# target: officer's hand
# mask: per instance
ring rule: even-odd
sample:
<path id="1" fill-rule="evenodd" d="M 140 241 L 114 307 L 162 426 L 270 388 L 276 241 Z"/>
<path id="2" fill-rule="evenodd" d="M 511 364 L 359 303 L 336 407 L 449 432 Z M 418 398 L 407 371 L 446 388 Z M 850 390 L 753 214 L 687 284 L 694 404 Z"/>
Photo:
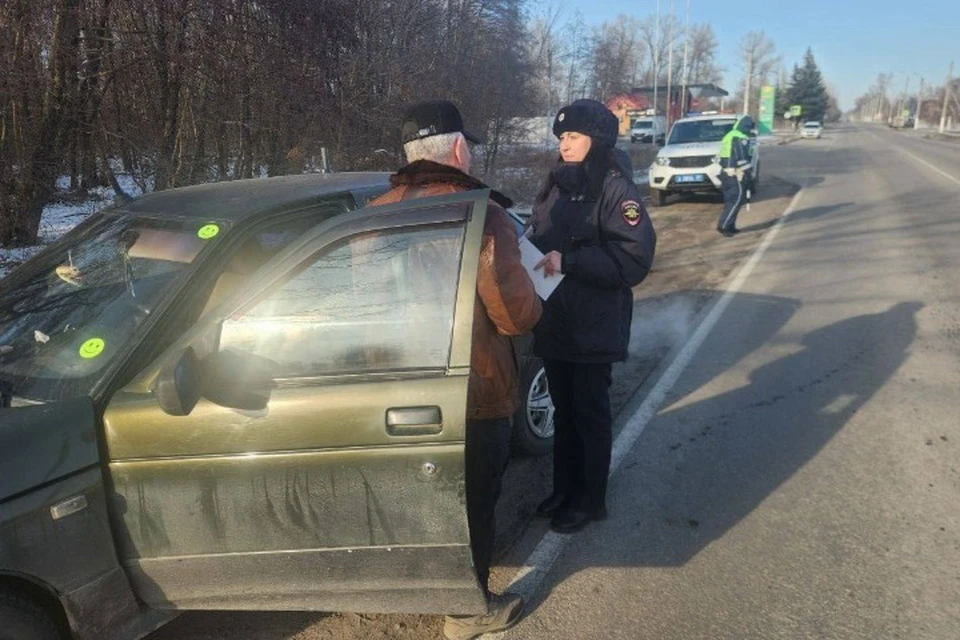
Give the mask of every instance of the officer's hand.
<path id="1" fill-rule="evenodd" d="M 562 254 L 556 251 L 550 251 L 535 265 L 534 269 L 543 269 L 544 276 L 549 277 L 561 272 L 562 258 Z"/>

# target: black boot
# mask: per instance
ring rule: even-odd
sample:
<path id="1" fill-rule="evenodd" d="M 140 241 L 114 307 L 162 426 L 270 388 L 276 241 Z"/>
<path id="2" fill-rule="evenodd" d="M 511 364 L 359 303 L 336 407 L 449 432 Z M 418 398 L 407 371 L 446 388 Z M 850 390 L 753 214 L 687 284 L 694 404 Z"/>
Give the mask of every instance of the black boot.
<path id="1" fill-rule="evenodd" d="M 562 493 L 553 493 L 542 502 L 541 502 L 536 511 L 536 515 L 542 517 L 552 517 L 568 503 L 566 494 Z"/>
<path id="2" fill-rule="evenodd" d="M 591 511 L 575 509 L 563 510 L 557 513 L 553 518 L 551 522 L 551 529 L 558 533 L 574 533 L 584 528 L 589 522 L 603 520 L 607 519 L 607 512 L 605 506 Z"/>

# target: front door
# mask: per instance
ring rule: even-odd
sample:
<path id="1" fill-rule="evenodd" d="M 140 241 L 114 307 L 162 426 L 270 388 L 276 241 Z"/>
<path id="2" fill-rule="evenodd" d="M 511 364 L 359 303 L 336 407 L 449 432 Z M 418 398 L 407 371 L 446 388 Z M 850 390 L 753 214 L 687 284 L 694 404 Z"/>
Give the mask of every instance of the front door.
<path id="1" fill-rule="evenodd" d="M 175 608 L 297 609 L 378 612 L 471 613 L 486 607 L 472 566 L 464 497 L 464 429 L 476 271 L 488 192 L 476 191 L 368 209 L 328 220 L 257 272 L 249 286 L 206 313 L 191 330 L 110 401 L 104 419 L 113 494 L 111 504 L 120 555 L 142 599 L 152 606 Z M 190 354 L 203 378 L 204 397 L 183 416 L 161 411 L 155 392 L 174 363 L 181 362 Z M 269 386 L 249 374 L 249 367 L 270 372 Z M 236 391 L 257 391 L 239 400 Z M 248 402 L 264 393 L 264 403 Z"/>

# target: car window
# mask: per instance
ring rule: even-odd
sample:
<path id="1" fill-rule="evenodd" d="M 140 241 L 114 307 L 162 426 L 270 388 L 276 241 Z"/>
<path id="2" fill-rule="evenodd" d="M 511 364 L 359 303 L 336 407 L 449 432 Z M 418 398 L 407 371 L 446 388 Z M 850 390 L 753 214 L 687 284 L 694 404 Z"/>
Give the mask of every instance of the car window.
<path id="1" fill-rule="evenodd" d="M 276 377 L 283 378 L 409 369 L 444 368 L 448 363 L 464 229 L 460 224 L 413 228 L 355 236 L 327 249 L 302 264 L 295 275 L 264 298 L 223 323 L 220 350 L 233 350 L 265 357 L 276 363 Z"/>
<path id="2" fill-rule="evenodd" d="M 652 129 L 653 123 L 649 121 L 638 121 L 633 124 L 633 129 Z"/>
<path id="3" fill-rule="evenodd" d="M 98 379 L 97 374 L 122 354 L 146 320 L 202 251 L 215 244 L 229 227 L 228 223 L 175 218 L 154 219 L 125 214 L 99 216 L 89 225 L 67 236 L 62 243 L 31 262 L 32 269 L 0 296 L 0 380 L 19 396 L 43 400 L 57 400 L 88 393 Z"/>

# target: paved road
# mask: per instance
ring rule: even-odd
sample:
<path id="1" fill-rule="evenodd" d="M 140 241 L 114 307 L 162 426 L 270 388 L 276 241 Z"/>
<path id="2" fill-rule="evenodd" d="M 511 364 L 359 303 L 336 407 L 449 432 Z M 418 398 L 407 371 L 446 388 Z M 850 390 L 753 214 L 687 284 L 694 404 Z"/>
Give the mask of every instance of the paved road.
<path id="1" fill-rule="evenodd" d="M 626 454 L 611 485 L 611 520 L 591 526 L 562 549 L 534 593 L 531 613 L 507 638 L 634 639 L 754 638 L 909 639 L 957 639 L 960 626 L 960 335 L 960 145 L 929 141 L 880 128 L 830 130 L 823 139 L 764 149 L 765 171 L 806 184 L 785 223 L 768 231 L 773 238 L 745 279 L 730 282 L 726 309 L 708 334 L 682 370 L 648 423 L 639 418 L 640 438 Z M 507 582 L 537 543 L 527 539 L 499 576 Z"/>

